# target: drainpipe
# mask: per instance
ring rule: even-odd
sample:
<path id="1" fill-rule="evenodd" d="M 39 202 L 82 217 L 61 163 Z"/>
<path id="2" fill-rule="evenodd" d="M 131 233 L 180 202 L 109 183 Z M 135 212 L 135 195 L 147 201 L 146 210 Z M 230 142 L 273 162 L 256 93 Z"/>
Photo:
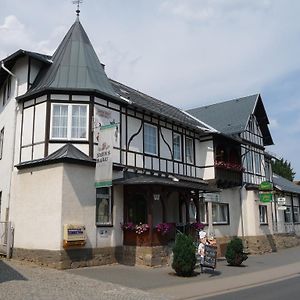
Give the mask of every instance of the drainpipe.
<path id="1" fill-rule="evenodd" d="M 8 203 L 7 208 L 8 212 L 6 212 L 6 221 L 8 221 L 9 220 L 10 208 L 11 191 L 12 185 L 12 176 L 14 169 L 14 163 L 15 151 L 16 127 L 16 123 L 18 108 L 18 107 L 16 104 L 15 111 L 13 122 L 13 146 L 12 153 L 11 170 L 9 186 L 8 201 Z M 15 78 L 15 98 L 17 98 L 18 94 L 18 80 L 17 76 L 8 69 L 5 66 L 3 61 L 1 61 L 1 65 L 0 68 L 1 68 L 7 72 L 10 75 Z"/>
<path id="2" fill-rule="evenodd" d="M 243 197 L 242 192 L 243 194 L 243 189 L 245 188 L 246 184 L 243 184 L 240 188 L 239 190 L 240 194 L 239 192 L 240 204 L 240 210 L 241 220 L 241 224 L 242 238 L 245 243 L 245 238 L 244 225 L 243 208 Z"/>

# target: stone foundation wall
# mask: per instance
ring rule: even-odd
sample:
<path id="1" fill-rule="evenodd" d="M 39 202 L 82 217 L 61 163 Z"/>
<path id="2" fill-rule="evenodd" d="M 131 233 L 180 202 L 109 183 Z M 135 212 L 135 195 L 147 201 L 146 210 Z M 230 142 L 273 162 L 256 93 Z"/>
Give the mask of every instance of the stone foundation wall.
<path id="1" fill-rule="evenodd" d="M 58 251 L 42 250 L 35 250 L 16 248 L 13 249 L 12 258 L 19 260 L 23 260 L 27 261 L 32 262 L 39 265 L 59 269 L 65 269 L 82 267 L 91 266 L 103 265 L 115 263 L 119 261 L 122 254 L 122 247 L 109 247 L 105 248 L 89 249 L 84 248 L 72 249 Z"/>
<path id="2" fill-rule="evenodd" d="M 142 246 L 138 247 L 134 246 L 123 246 L 123 256 L 120 262 L 127 265 L 142 265 L 151 267 L 156 266 L 161 266 L 168 265 L 170 259 L 171 253 L 171 249 L 167 246 L 158 246 L 150 247 Z"/>
<path id="3" fill-rule="evenodd" d="M 140 246 L 121 246 L 119 247 L 112 247 L 92 249 L 81 248 L 57 251 L 41 250 L 33 250 L 17 248 L 13 249 L 12 258 L 20 260 L 25 260 L 37 264 L 53 268 L 62 269 L 75 268 L 91 266 L 96 266 L 117 263 L 129 265 L 140 265 L 152 267 L 170 265 L 172 253 L 171 248 L 167 246 L 156 246 L 152 247 Z M 258 236 L 249 236 L 244 238 L 245 250 L 251 254 L 259 254 L 276 251 L 283 248 L 294 247 L 300 245 L 300 237 L 290 234 L 274 234 L 276 235 Z M 218 257 L 225 257 L 226 247 L 232 237 L 217 238 Z"/>
<path id="4" fill-rule="evenodd" d="M 248 236 L 244 238 L 244 242 L 245 250 L 246 251 L 251 254 L 261 254 L 271 252 L 275 252 L 279 249 L 294 247 L 300 245 L 300 239 L 297 235 L 293 234 L 273 234 L 275 235 L 257 236 Z M 234 237 L 223 237 L 221 238 L 217 238 L 218 257 L 224 257 L 225 255 L 226 249 L 228 242 Z"/>

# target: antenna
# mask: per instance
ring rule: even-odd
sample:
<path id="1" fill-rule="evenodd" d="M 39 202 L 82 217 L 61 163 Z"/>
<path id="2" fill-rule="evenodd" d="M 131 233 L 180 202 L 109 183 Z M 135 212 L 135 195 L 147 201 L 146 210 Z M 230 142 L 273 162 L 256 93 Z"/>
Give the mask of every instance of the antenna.
<path id="1" fill-rule="evenodd" d="M 76 11 L 77 17 L 79 17 L 80 11 L 80 4 L 83 3 L 83 0 L 73 0 L 72 3 L 77 5 L 77 10 Z"/>

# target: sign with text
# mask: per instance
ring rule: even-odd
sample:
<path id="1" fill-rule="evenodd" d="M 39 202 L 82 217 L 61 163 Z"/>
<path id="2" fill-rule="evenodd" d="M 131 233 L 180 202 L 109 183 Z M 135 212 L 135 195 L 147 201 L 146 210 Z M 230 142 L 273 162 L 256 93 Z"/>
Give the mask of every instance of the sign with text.
<path id="1" fill-rule="evenodd" d="M 96 188 L 112 186 L 112 178 L 113 156 L 112 158 L 113 152 L 113 146 L 115 141 L 116 135 L 116 125 L 115 124 L 109 125 L 102 126 L 97 130 L 96 139 L 98 143 L 96 151 L 96 161 L 95 180 L 95 184 Z"/>
<path id="2" fill-rule="evenodd" d="M 273 194 L 269 192 L 260 192 L 259 194 L 259 198 L 261 202 L 266 203 L 272 202 L 273 198 Z"/>
<path id="3" fill-rule="evenodd" d="M 259 186 L 259 190 L 262 191 L 272 191 L 273 189 L 273 184 L 271 182 L 265 181 L 263 183 L 262 181 L 260 185 Z"/>

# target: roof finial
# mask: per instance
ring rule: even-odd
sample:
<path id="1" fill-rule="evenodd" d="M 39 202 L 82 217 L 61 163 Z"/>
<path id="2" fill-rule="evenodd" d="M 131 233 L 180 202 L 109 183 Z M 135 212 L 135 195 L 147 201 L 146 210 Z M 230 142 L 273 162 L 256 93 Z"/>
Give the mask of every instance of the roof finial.
<path id="1" fill-rule="evenodd" d="M 72 0 L 73 4 L 77 4 L 77 10 L 76 11 L 77 17 L 79 17 L 80 11 L 79 7 L 80 9 L 80 4 L 84 1 L 82 0 L 73 0 L 73 2 Z"/>

